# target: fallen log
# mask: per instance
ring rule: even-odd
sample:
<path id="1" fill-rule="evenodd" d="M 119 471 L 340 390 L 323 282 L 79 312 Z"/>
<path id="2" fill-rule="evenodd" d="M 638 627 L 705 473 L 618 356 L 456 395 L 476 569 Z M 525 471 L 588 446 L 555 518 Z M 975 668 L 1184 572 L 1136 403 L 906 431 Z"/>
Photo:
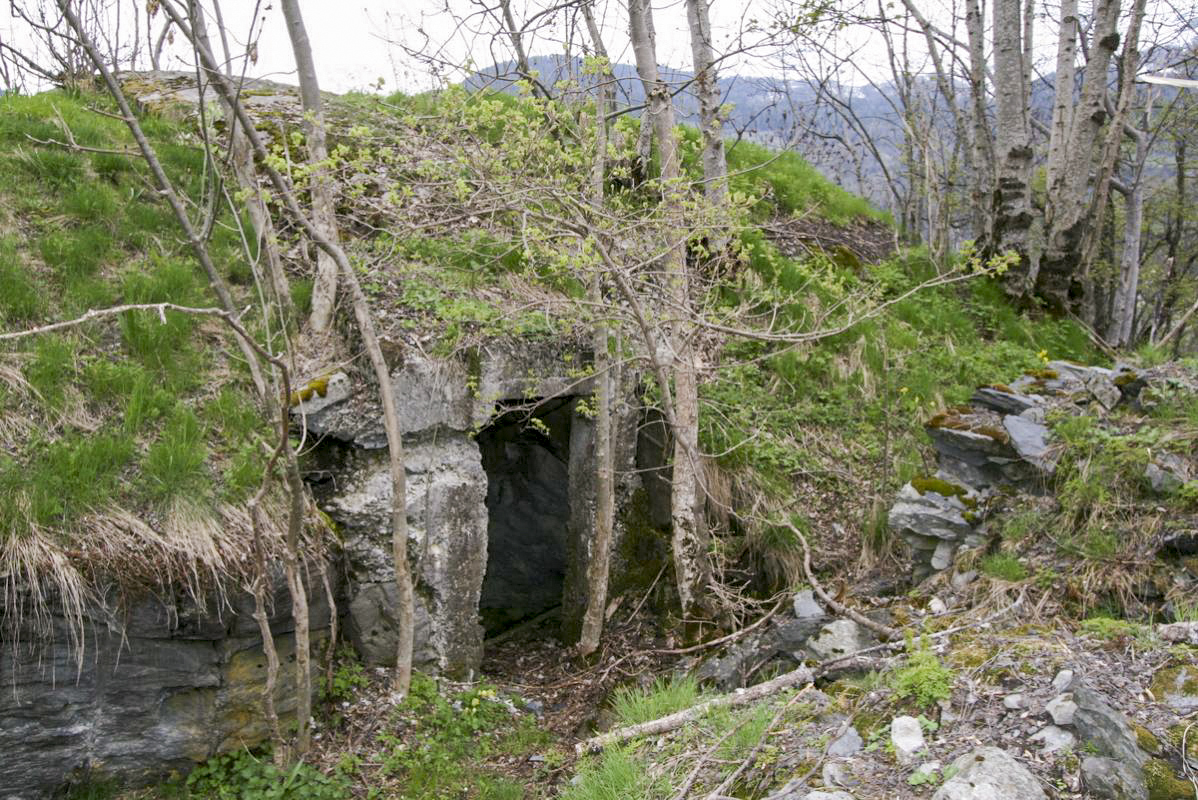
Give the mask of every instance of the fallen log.
<path id="1" fill-rule="evenodd" d="M 733 708 L 755 702 L 787 688 L 811 683 L 815 677 L 808 667 L 799 667 L 772 680 L 728 694 L 719 696 L 692 707 L 658 719 L 621 728 L 596 736 L 578 743 L 575 748 L 579 755 L 602 752 L 606 747 L 635 738 L 669 732 L 698 719 L 715 709 L 725 707 Z"/>

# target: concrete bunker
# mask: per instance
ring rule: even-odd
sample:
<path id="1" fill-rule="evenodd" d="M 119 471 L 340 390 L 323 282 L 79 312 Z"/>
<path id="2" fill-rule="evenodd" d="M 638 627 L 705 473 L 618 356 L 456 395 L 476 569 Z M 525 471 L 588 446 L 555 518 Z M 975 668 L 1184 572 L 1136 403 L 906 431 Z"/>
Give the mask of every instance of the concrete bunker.
<path id="1" fill-rule="evenodd" d="M 571 544 L 570 448 L 575 416 L 575 397 L 563 397 L 536 404 L 500 405 L 490 423 L 476 435 L 487 483 L 487 562 L 479 603 L 479 615 L 487 637 L 493 636 L 521 622 L 561 605 L 566 585 Z"/>

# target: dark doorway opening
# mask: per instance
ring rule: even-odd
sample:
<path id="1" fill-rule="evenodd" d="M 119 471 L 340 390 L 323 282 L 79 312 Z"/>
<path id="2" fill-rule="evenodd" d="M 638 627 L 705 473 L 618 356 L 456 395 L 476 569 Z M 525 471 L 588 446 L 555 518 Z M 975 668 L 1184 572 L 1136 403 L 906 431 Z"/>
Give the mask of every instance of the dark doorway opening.
<path id="1" fill-rule="evenodd" d="M 502 410 L 477 436 L 483 467 L 487 475 L 488 559 L 480 600 L 480 616 L 488 638 L 561 604 L 567 567 L 569 508 L 569 446 L 575 398 L 569 396 L 539 404 L 530 410 L 525 403 L 520 409 Z"/>

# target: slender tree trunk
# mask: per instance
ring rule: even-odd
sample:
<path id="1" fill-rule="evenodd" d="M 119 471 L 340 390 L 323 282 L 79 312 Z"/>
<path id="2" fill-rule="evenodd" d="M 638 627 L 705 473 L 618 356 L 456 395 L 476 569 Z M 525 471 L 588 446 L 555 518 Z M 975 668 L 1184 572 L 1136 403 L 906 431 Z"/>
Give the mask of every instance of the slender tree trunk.
<path id="1" fill-rule="evenodd" d="M 1057 186 L 1049 188 L 1046 218 L 1047 228 L 1047 244 L 1037 283 L 1037 293 L 1058 313 L 1078 309 L 1082 292 L 1080 277 L 1082 238 L 1090 222 L 1088 212 L 1092 209 L 1089 185 L 1094 172 L 1096 158 L 1095 147 L 1107 118 L 1105 102 L 1110 61 L 1120 41 L 1116 28 L 1120 5 L 1119 0 L 1098 0 L 1093 26 L 1094 31 L 1087 64 L 1083 76 L 1083 84 Z"/>
<path id="2" fill-rule="evenodd" d="M 1065 155 L 1066 141 L 1072 126 L 1076 75 L 1076 56 L 1078 32 L 1078 0 L 1062 0 L 1057 52 L 1053 112 L 1049 137 L 1049 146 L 1046 167 L 1047 186 L 1051 192 L 1059 188 Z"/>
<path id="3" fill-rule="evenodd" d="M 672 539 L 676 581 L 684 620 L 694 621 L 704 606 L 704 592 L 709 580 L 707 560 L 707 538 L 702 511 L 698 438 L 699 405 L 697 379 L 697 356 L 684 319 L 669 324 L 669 341 L 673 354 L 672 375 L 674 383 L 672 489 L 671 499 Z M 682 215 L 683 197 L 674 110 L 668 88 L 658 75 L 650 21 L 652 12 L 648 0 L 629 0 L 630 32 L 639 75 L 644 85 L 649 104 L 647 113 L 652 121 L 661 156 L 662 210 L 665 220 L 676 220 Z M 672 316 L 681 316 L 691 307 L 689 282 L 683 241 L 676 241 L 665 255 L 666 292 L 673 307 Z M 672 231 L 665 231 L 664 240 L 677 239 Z"/>
<path id="4" fill-rule="evenodd" d="M 972 128 L 972 151 L 973 173 L 970 185 L 975 239 L 981 242 L 991 242 L 993 224 L 993 204 L 990 199 L 996 185 L 994 175 L 994 149 L 990 126 L 987 117 L 987 102 L 985 86 L 986 67 L 983 16 L 979 0 L 966 0 L 966 22 L 969 56 L 969 71 L 970 113 Z"/>
<path id="5" fill-rule="evenodd" d="M 1026 96 L 1020 0 L 995 0 L 993 27 L 995 62 L 996 123 L 997 127 L 996 144 L 998 166 L 992 252 L 999 254 L 1014 250 L 1020 257 L 1019 265 L 1008 273 L 1008 290 L 1020 297 L 1027 292 L 1029 279 L 1036 271 L 1031 239 L 1032 211 L 1030 193 L 1030 183 L 1033 152 L 1031 147 Z"/>
<path id="6" fill-rule="evenodd" d="M 1143 171 L 1148 155 L 1148 137 L 1141 131 L 1136 137 L 1136 162 L 1133 179 L 1125 199 L 1125 215 L 1123 245 L 1118 282 L 1114 296 L 1110 327 L 1107 334 L 1108 343 L 1116 347 L 1123 347 L 1131 344 L 1139 284 L 1143 219 Z"/>
<path id="7" fill-rule="evenodd" d="M 309 179 L 313 223 L 328 240 L 337 242 L 338 234 L 335 213 L 333 179 L 328 167 L 328 156 L 322 100 L 310 43 L 297 0 L 280 0 L 297 67 L 302 107 L 304 111 L 304 128 L 309 163 L 312 168 Z M 308 322 L 313 333 L 323 333 L 331 326 L 335 306 L 338 276 L 338 267 L 335 260 L 322 248 L 317 248 L 317 265 L 312 294 L 312 307 Z"/>
<path id="8" fill-rule="evenodd" d="M 398 697 L 406 696 L 410 684 L 415 604 L 411 569 L 407 559 L 406 480 L 403 464 L 403 444 L 394 387 L 380 346 L 369 306 L 348 256 L 338 243 L 324 234 L 303 210 L 290 186 L 280 173 L 269 164 L 267 151 L 249 116 L 230 83 L 217 70 L 216 60 L 209 47 L 198 45 L 197 50 L 204 67 L 214 73 L 216 89 L 235 111 L 265 172 L 291 218 L 320 247 L 334 259 L 349 290 L 356 322 L 378 384 L 388 445 L 392 490 L 392 535 L 398 597 L 398 627 L 397 662 L 393 685 Z M 171 0 L 161 0 L 163 7 L 183 33 L 195 43 L 194 34 Z"/>
<path id="9" fill-rule="evenodd" d="M 1082 235 L 1080 250 L 1080 271 L 1089 289 L 1090 277 L 1097 255 L 1099 238 L 1103 229 L 1112 179 L 1118 164 L 1122 141 L 1125 135 L 1136 136 L 1127 132 L 1131 103 L 1136 93 L 1135 77 L 1139 62 L 1138 43 L 1140 29 L 1146 6 L 1146 0 L 1135 0 L 1124 43 L 1124 47 L 1120 62 L 1120 81 L 1114 114 L 1107 126 L 1106 134 L 1098 161 L 1089 222 Z M 1103 328 L 1101 320 L 1086 320 Z"/>
<path id="10" fill-rule="evenodd" d="M 594 532 L 587 572 L 588 597 L 581 628 L 579 654 L 586 657 L 598 648 L 603 628 L 609 581 L 610 554 L 614 524 L 615 488 L 613 472 L 611 370 L 609 354 L 609 331 L 604 317 L 605 309 L 602 274 L 597 267 L 591 285 L 591 300 L 595 318 L 592 343 L 595 387 L 595 486 L 596 498 Z M 591 190 L 596 208 L 602 208 L 606 170 L 608 97 L 612 88 L 608 81 L 610 66 L 599 78 L 596 89 L 595 108 L 595 151 L 592 172 Z M 588 3 L 583 8 L 596 53 L 605 52 Z"/>
<path id="11" fill-rule="evenodd" d="M 699 100 L 700 129 L 702 137 L 702 159 L 706 200 L 723 216 L 728 194 L 727 163 L 720 110 L 721 100 L 714 54 L 709 16 L 709 0 L 686 0 L 697 95 Z M 728 237 L 721 231 L 712 236 L 710 243 L 712 254 L 718 257 L 725 251 Z"/>

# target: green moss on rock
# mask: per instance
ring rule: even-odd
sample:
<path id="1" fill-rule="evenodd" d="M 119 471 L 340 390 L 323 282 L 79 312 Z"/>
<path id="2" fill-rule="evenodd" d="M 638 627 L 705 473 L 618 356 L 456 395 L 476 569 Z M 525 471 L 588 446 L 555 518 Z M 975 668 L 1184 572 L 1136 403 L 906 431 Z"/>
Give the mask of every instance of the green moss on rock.
<path id="1" fill-rule="evenodd" d="M 1149 800 L 1193 800 L 1195 793 L 1193 784 L 1176 776 L 1168 763 L 1160 759 L 1150 759 L 1144 766 L 1145 783 L 1149 793 Z"/>

